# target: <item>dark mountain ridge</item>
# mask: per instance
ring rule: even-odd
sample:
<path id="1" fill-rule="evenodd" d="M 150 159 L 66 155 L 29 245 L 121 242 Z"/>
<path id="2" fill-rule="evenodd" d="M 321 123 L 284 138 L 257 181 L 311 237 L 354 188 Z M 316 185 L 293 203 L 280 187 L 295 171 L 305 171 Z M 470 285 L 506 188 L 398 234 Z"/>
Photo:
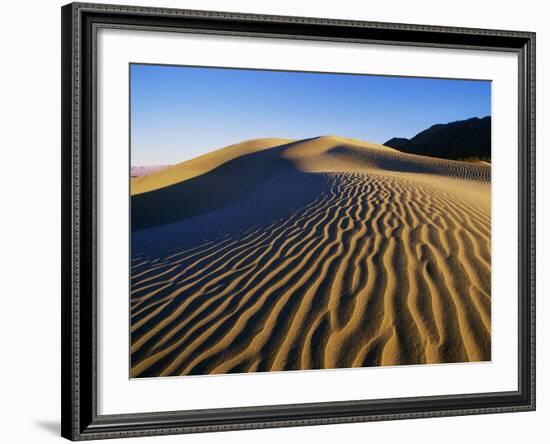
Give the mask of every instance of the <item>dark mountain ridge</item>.
<path id="1" fill-rule="evenodd" d="M 452 122 L 445 124 L 437 124 L 419 133 L 410 139 L 402 138 L 392 138 L 383 144 L 403 152 L 455 160 L 491 160 L 491 116 L 481 118 L 474 117 L 466 120 Z"/>

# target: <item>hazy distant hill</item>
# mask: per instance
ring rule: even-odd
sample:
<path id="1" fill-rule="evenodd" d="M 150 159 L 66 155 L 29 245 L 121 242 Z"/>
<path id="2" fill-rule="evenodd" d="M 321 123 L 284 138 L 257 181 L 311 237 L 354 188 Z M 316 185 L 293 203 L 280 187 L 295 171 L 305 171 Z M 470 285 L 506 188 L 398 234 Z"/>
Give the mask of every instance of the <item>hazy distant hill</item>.
<path id="1" fill-rule="evenodd" d="M 152 166 L 132 166 L 131 169 L 131 177 L 139 177 L 144 176 L 149 174 L 166 168 L 171 165 L 154 165 Z"/>
<path id="2" fill-rule="evenodd" d="M 479 159 L 491 161 L 491 116 L 482 118 L 475 118 L 443 124 L 437 124 L 419 133 L 411 139 L 401 138 L 392 138 L 383 144 L 403 152 L 457 160 Z"/>

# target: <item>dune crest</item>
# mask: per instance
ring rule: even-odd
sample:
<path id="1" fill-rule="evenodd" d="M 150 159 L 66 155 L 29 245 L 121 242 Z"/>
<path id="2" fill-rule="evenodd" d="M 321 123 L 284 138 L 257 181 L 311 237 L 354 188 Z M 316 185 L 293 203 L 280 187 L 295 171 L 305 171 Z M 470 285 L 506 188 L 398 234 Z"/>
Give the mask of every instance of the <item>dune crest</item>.
<path id="1" fill-rule="evenodd" d="M 300 140 L 265 139 L 234 145 L 148 176 L 150 180 L 133 188 L 132 211 L 151 215 L 140 222 L 132 236 L 131 339 L 131 377 L 335 368 L 478 361 L 491 360 L 491 269 L 490 166 L 402 153 L 390 147 L 334 136 Z"/>
<path id="2" fill-rule="evenodd" d="M 206 173 L 219 166 L 231 160 L 242 156 L 248 154 L 277 146 L 292 141 L 289 139 L 265 138 L 246 141 L 223 148 L 186 161 L 177 164 L 156 172 L 141 177 L 133 178 L 131 182 L 131 194 L 135 195 L 156 190 L 162 188 L 193 178 Z"/>

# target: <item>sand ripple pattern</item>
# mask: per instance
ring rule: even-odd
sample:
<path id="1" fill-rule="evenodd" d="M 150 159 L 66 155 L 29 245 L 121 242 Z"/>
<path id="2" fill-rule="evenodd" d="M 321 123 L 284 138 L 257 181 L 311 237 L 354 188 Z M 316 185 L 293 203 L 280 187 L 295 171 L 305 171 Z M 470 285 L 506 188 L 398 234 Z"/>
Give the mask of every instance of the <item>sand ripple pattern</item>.
<path id="1" fill-rule="evenodd" d="M 419 185 L 404 178 L 365 172 L 325 172 L 326 190 L 306 205 L 293 211 L 291 216 L 236 233 L 206 240 L 200 245 L 154 256 L 133 254 L 131 270 L 131 375 L 136 377 L 361 367 L 367 366 L 480 361 L 491 359 L 490 234 L 490 214 L 468 201 L 433 187 Z"/>

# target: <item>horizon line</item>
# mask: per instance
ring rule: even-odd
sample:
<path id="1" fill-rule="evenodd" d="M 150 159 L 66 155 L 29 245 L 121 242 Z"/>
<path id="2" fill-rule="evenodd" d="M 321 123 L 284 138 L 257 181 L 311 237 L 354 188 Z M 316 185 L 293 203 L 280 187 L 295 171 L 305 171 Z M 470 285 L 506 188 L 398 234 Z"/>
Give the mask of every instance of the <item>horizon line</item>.
<path id="1" fill-rule="evenodd" d="M 384 146 L 385 143 L 393 139 L 405 139 L 409 140 L 413 138 L 417 135 L 437 125 L 445 125 L 458 122 L 462 122 L 474 119 L 481 120 L 487 118 L 492 118 L 492 114 L 489 114 L 481 117 L 475 116 L 469 118 L 440 123 L 435 123 L 414 135 L 410 138 L 395 136 L 389 139 L 383 143 L 351 137 L 335 134 L 325 134 L 302 138 L 295 138 L 280 136 L 272 136 L 268 135 L 261 137 L 257 137 L 249 139 L 242 139 L 219 147 L 193 158 L 171 163 L 141 164 L 131 164 L 131 148 L 130 151 L 130 164 L 131 168 L 154 167 L 167 166 L 173 166 L 178 164 L 201 156 L 233 145 L 265 139 L 280 139 L 291 140 L 293 143 L 296 142 L 327 137 L 350 139 Z M 396 148 L 388 147 L 394 149 Z"/>

